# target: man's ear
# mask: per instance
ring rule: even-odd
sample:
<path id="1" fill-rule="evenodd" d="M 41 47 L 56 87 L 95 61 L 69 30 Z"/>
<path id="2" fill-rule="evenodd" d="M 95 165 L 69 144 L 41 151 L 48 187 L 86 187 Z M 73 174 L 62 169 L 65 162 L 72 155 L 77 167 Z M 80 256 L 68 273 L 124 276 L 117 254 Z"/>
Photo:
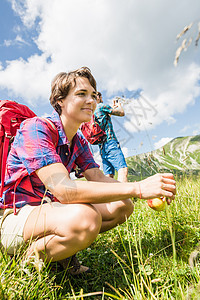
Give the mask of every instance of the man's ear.
<path id="1" fill-rule="evenodd" d="M 58 100 L 57 102 L 60 106 L 62 109 L 63 105 L 63 100 Z"/>

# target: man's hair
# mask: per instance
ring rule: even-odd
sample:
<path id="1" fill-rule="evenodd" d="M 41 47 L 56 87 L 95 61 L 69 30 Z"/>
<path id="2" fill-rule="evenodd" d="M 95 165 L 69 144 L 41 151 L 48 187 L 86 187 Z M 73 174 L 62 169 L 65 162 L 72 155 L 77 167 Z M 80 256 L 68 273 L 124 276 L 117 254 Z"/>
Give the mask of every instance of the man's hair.
<path id="1" fill-rule="evenodd" d="M 103 103 L 102 96 L 101 92 L 97 92 L 97 104 L 102 103 Z"/>
<path id="2" fill-rule="evenodd" d="M 84 77 L 88 79 L 91 85 L 94 89 L 96 92 L 96 81 L 88 67 L 82 67 L 78 69 L 67 73 L 65 72 L 61 72 L 55 76 L 51 84 L 51 89 L 50 102 L 53 107 L 57 112 L 60 115 L 62 111 L 61 107 L 58 102 L 60 100 L 64 99 L 68 94 L 71 88 L 75 87 L 76 85 L 76 78 L 79 77 Z"/>

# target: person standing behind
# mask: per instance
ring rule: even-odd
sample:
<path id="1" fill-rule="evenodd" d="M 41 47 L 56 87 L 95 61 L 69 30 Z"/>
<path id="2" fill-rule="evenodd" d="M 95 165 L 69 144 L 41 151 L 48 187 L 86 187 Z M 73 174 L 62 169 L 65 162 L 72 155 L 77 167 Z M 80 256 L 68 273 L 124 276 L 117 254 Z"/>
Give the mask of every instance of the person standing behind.
<path id="1" fill-rule="evenodd" d="M 103 167 L 103 171 L 106 176 L 113 178 L 115 174 L 115 170 L 118 171 L 118 181 L 123 182 L 127 182 L 128 168 L 122 151 L 118 140 L 114 131 L 111 119 L 111 115 L 123 117 L 125 114 L 123 108 L 118 100 L 113 100 L 113 106 L 103 104 L 102 95 L 99 91 L 97 94 L 97 107 L 94 114 L 96 123 L 98 123 L 102 130 L 104 130 L 106 134 L 106 141 L 100 144 L 99 145 L 100 154 L 102 159 Z"/>

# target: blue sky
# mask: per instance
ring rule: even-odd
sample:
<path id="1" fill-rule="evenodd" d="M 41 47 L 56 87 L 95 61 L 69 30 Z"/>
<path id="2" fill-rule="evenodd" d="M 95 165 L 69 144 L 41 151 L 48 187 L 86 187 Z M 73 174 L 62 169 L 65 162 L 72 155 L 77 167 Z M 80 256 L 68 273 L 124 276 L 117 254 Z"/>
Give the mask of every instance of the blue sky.
<path id="1" fill-rule="evenodd" d="M 91 69 L 97 81 L 99 91 L 103 93 L 104 103 L 111 103 L 115 96 L 124 96 L 123 104 L 126 114 L 125 118 L 113 117 L 113 123 L 126 156 L 129 156 L 152 150 L 161 146 L 172 138 L 183 136 L 199 134 L 200 130 L 200 46 L 195 48 L 195 39 L 198 33 L 198 24 L 200 20 L 200 0 L 134 0 L 130 1 L 114 0 L 75 0 L 71 1 L 61 0 L 23 0 L 1 0 L 0 5 L 0 99 L 13 99 L 28 105 L 39 115 L 50 114 L 52 110 L 48 101 L 51 81 L 56 74 L 61 71 L 69 71 L 85 65 Z M 188 41 L 190 37 L 194 38 L 187 51 L 182 51 L 177 67 L 173 64 L 176 51 L 186 37 Z M 176 37 L 190 22 L 194 22 L 189 31 L 176 42 Z M 132 98 L 134 90 L 142 89 L 140 97 L 136 99 Z"/>

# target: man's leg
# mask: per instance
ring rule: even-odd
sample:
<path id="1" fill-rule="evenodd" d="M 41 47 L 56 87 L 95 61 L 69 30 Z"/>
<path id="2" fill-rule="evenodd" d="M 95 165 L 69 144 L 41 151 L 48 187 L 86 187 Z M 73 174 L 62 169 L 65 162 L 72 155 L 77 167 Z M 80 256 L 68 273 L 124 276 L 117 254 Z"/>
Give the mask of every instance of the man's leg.
<path id="1" fill-rule="evenodd" d="M 109 166 L 109 169 L 113 171 L 109 173 L 111 173 L 114 174 L 116 169 L 118 172 L 118 181 L 123 182 L 127 182 L 128 180 L 127 178 L 128 174 L 128 170 L 124 155 L 121 149 L 119 142 L 116 140 L 112 140 L 108 142 L 105 149 L 105 154 L 107 166 Z"/>
<path id="2" fill-rule="evenodd" d="M 108 161 L 104 158 L 103 160 L 102 158 L 103 168 L 103 172 L 105 176 L 112 178 L 114 178 L 115 173 L 115 169 L 114 168 L 109 161 Z"/>
<path id="3" fill-rule="evenodd" d="M 114 174 L 108 174 L 105 176 L 112 178 L 114 178 Z"/>
<path id="4" fill-rule="evenodd" d="M 58 261 L 64 259 L 73 255 L 79 251 L 88 247 L 96 238 L 101 228 L 102 219 L 100 214 L 92 205 L 78 204 L 68 204 L 66 205 L 56 202 L 49 204 L 44 204 L 35 208 L 29 215 L 25 225 L 23 235 L 25 241 L 35 240 L 30 245 L 28 255 L 34 252 L 35 248 L 39 253 L 41 258 L 50 261 Z"/>
<path id="5" fill-rule="evenodd" d="M 100 213 L 102 217 L 102 225 L 100 231 L 101 233 L 109 230 L 115 227 L 120 224 L 124 223 L 132 213 L 134 208 L 133 203 L 130 199 L 125 200 L 113 202 L 100 204 L 93 204 L 93 205 Z"/>
<path id="6" fill-rule="evenodd" d="M 126 167 L 122 168 L 121 167 L 118 171 L 118 181 L 122 182 L 126 182 L 129 180 L 127 179 L 128 173 L 128 168 Z"/>
<path id="7" fill-rule="evenodd" d="M 100 154 L 102 159 L 103 171 L 104 175 L 111 178 L 114 178 L 115 173 L 115 169 L 114 168 L 107 158 L 106 148 L 106 144 L 104 144 L 100 150 Z"/>

